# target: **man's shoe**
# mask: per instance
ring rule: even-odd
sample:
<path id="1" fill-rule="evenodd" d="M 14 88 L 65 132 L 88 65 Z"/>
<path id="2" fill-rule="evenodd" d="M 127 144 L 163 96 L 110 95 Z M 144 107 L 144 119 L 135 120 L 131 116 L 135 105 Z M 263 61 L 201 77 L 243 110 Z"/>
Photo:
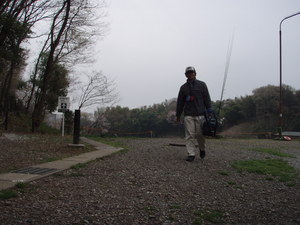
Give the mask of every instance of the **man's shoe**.
<path id="1" fill-rule="evenodd" d="M 188 156 L 186 159 L 186 161 L 192 162 L 193 160 L 194 162 L 195 156 Z"/>
<path id="2" fill-rule="evenodd" d="M 200 157 L 201 159 L 205 158 L 205 151 L 200 151 Z"/>

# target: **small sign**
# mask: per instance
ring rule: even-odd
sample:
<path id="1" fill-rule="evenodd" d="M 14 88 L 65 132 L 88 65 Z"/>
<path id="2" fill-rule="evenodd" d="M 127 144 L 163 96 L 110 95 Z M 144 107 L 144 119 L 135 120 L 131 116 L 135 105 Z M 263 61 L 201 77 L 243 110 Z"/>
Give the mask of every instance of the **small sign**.
<path id="1" fill-rule="evenodd" d="M 58 97 L 58 112 L 65 112 L 69 110 L 70 104 L 70 98 L 68 97 Z"/>

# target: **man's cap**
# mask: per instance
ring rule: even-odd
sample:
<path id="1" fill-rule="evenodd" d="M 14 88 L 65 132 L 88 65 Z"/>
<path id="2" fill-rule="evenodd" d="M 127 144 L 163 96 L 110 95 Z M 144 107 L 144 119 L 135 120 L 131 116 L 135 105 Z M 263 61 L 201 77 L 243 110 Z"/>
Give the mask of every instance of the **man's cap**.
<path id="1" fill-rule="evenodd" d="M 185 69 L 185 74 L 189 73 L 187 72 L 192 72 L 196 73 L 196 71 L 194 67 L 190 66 Z"/>

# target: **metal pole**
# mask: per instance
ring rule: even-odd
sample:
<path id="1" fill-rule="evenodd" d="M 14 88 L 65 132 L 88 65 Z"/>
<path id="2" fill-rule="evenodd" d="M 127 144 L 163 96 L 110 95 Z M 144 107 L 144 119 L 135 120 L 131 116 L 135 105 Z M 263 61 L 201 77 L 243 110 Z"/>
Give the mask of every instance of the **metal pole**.
<path id="1" fill-rule="evenodd" d="M 62 137 L 64 137 L 64 130 L 65 122 L 64 117 L 64 113 L 63 111 L 62 118 Z"/>
<path id="2" fill-rule="evenodd" d="M 279 102 L 279 125 L 278 129 L 279 137 L 282 138 L 282 130 L 283 120 L 282 103 L 282 68 L 282 34 L 281 27 L 284 20 L 285 22 L 285 20 L 300 14 L 300 12 L 299 12 L 284 18 L 284 19 L 281 20 L 279 27 L 279 48 L 280 66 L 280 85 Z"/>

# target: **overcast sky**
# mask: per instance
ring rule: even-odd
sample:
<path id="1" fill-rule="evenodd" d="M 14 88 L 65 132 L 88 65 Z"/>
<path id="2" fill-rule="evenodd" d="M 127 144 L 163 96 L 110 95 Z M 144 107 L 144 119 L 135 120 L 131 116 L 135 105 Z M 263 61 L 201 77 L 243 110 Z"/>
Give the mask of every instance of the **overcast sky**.
<path id="1" fill-rule="evenodd" d="M 105 38 L 97 43 L 98 50 L 96 68 L 102 71 L 107 76 L 115 80 L 121 99 L 118 105 L 134 108 L 152 105 L 177 96 L 180 87 L 186 80 L 184 71 L 187 66 L 194 66 L 197 71 L 197 79 L 204 81 L 208 87 L 213 101 L 220 99 L 229 43 L 233 35 L 233 45 L 228 76 L 223 99 L 238 97 L 252 94 L 253 89 L 270 84 L 279 86 L 279 24 L 282 19 L 300 11 L 300 0 L 295 0 L 108 0 L 108 15 L 106 19 L 109 23 L 109 31 Z M 283 22 L 282 29 L 283 63 L 283 82 L 299 90 L 300 86 L 300 14 Z"/>

